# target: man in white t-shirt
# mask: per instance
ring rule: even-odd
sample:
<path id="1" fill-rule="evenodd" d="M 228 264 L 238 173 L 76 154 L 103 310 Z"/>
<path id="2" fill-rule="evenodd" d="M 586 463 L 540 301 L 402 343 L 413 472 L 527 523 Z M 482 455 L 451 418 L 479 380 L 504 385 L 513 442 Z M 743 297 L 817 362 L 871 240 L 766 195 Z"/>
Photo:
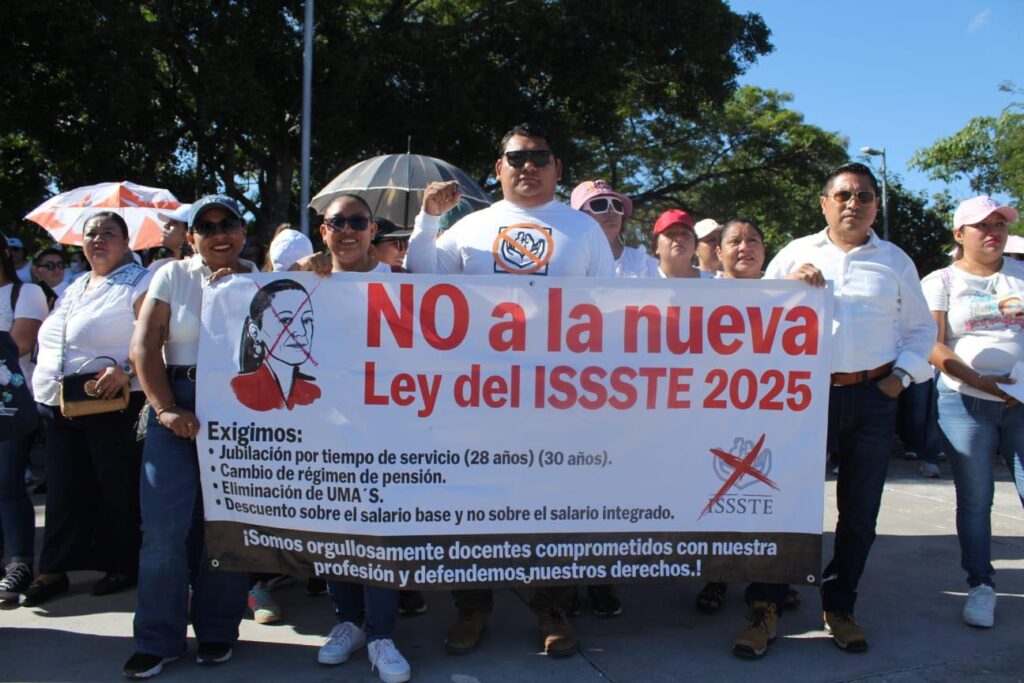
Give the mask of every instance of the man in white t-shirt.
<path id="1" fill-rule="evenodd" d="M 507 133 L 500 147 L 500 155 L 495 164 L 495 173 L 501 183 L 503 199 L 486 209 L 468 215 L 436 239 L 440 216 L 458 203 L 460 197 L 457 182 L 432 183 L 427 189 L 410 241 L 406 264 L 412 273 L 448 273 L 615 277 L 614 259 L 600 226 L 589 216 L 555 199 L 555 190 L 562 173 L 562 162 L 555 157 L 546 133 L 537 126 L 522 124 Z"/>
<path id="2" fill-rule="evenodd" d="M 562 174 L 562 162 L 556 157 L 547 132 L 534 124 L 520 124 L 508 132 L 501 141 L 494 172 L 501 184 L 503 200 L 467 216 L 437 238 L 439 218 L 461 200 L 457 182 L 433 183 L 428 187 L 410 241 L 406 265 L 412 273 L 449 273 L 585 277 L 615 277 L 615 263 L 605 235 L 598 224 L 588 215 L 554 199 L 555 191 Z M 573 594 L 573 587 L 539 588 L 530 604 L 538 616 L 546 653 L 555 657 L 572 655 L 578 643 L 565 615 Z M 447 633 L 445 648 L 451 654 L 469 653 L 479 644 L 494 600 L 490 589 L 453 591 L 459 618 Z"/>

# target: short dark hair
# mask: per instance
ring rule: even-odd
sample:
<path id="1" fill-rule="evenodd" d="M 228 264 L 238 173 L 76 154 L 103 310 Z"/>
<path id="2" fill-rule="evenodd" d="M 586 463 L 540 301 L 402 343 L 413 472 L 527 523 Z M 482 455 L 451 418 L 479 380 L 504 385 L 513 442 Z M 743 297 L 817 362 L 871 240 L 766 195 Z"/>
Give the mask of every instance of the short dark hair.
<path id="1" fill-rule="evenodd" d="M 739 225 L 750 225 L 760 237 L 763 242 L 764 240 L 764 233 L 756 222 L 751 219 L 740 217 L 730 219 L 726 222 L 722 230 L 721 236 L 721 240 L 724 241 L 725 236 L 729 231 L 730 229 Z"/>
<path id="2" fill-rule="evenodd" d="M 41 250 L 34 255 L 32 260 L 34 265 L 38 265 L 45 256 L 56 256 L 63 262 L 64 261 L 63 254 L 58 250 L 52 247 L 48 247 Z"/>
<path id="3" fill-rule="evenodd" d="M 119 227 L 123 238 L 127 240 L 129 237 L 129 230 L 126 222 L 121 215 L 113 211 L 102 211 L 93 214 L 86 220 L 83 226 L 88 224 L 93 221 L 99 219 L 100 221 L 111 220 Z"/>
<path id="4" fill-rule="evenodd" d="M 323 217 L 326 217 L 327 210 L 335 203 L 344 198 L 349 198 L 354 200 L 361 204 L 368 212 L 371 222 L 374 220 L 373 210 L 364 198 L 354 193 L 344 193 L 333 197 L 327 206 L 324 211 Z"/>
<path id="5" fill-rule="evenodd" d="M 880 194 L 879 185 L 871 169 L 867 166 L 858 162 L 849 162 L 834 168 L 828 173 L 825 179 L 822 190 L 822 196 L 828 196 L 831 183 L 837 176 L 844 174 L 850 174 L 863 176 L 869 179 L 876 196 Z"/>
<path id="6" fill-rule="evenodd" d="M 552 153 L 552 156 L 557 156 L 551 137 L 547 130 L 539 124 L 530 122 L 523 122 L 515 126 L 506 133 L 501 140 L 498 148 L 499 156 L 504 155 L 508 141 L 514 136 L 519 136 L 543 139 Z"/>

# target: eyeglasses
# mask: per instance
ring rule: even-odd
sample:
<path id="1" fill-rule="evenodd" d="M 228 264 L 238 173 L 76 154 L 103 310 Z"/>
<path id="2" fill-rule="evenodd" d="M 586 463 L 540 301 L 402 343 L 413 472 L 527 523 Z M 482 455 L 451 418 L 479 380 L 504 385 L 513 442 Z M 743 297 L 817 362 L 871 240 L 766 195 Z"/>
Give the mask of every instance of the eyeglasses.
<path id="1" fill-rule="evenodd" d="M 237 217 L 227 217 L 216 223 L 209 221 L 200 221 L 195 223 L 191 229 L 194 233 L 204 237 L 210 237 L 215 235 L 219 232 L 229 235 L 234 235 L 241 231 L 244 225 L 241 219 Z"/>
<path id="2" fill-rule="evenodd" d="M 353 231 L 360 232 L 365 231 L 369 226 L 371 221 L 369 217 L 363 215 L 345 216 L 339 214 L 323 219 L 323 225 L 327 226 L 330 231 L 340 231 L 344 229 L 347 224 Z"/>
<path id="3" fill-rule="evenodd" d="M 382 244 L 393 244 L 399 250 L 408 250 L 409 238 L 405 237 L 403 238 L 383 239 L 379 242 Z"/>
<path id="4" fill-rule="evenodd" d="M 46 262 L 44 263 L 39 263 L 35 264 L 36 267 L 50 271 L 57 270 L 63 270 L 65 267 L 62 262 Z"/>
<path id="5" fill-rule="evenodd" d="M 876 194 L 872 191 L 860 191 L 855 193 L 845 190 L 832 193 L 832 198 L 836 203 L 845 204 L 849 202 L 851 198 L 856 197 L 858 203 L 866 205 L 872 203 L 876 199 Z"/>
<path id="6" fill-rule="evenodd" d="M 616 198 L 602 197 L 591 199 L 584 208 L 590 212 L 599 214 L 606 213 L 611 210 L 620 215 L 624 215 L 624 203 L 620 200 Z"/>
<path id="7" fill-rule="evenodd" d="M 551 150 L 519 150 L 517 151 L 505 152 L 504 156 L 509 164 L 516 169 L 523 168 L 528 161 L 538 168 L 546 167 L 550 162 L 552 154 Z"/>

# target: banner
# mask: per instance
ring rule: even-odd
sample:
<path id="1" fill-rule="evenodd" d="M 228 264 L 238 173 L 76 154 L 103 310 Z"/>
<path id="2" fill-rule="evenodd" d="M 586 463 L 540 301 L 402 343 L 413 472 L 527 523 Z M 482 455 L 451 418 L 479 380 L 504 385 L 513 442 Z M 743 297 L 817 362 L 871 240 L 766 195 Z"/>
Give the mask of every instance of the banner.
<path id="1" fill-rule="evenodd" d="M 450 278 L 432 276 L 288 273 L 230 277 L 210 287 L 203 300 L 197 411 L 203 426 L 198 441 L 209 555 L 214 568 L 306 575 L 410 589 L 678 579 L 815 583 L 820 569 L 827 420 L 831 291 L 791 281 L 569 279 L 489 276 Z"/>

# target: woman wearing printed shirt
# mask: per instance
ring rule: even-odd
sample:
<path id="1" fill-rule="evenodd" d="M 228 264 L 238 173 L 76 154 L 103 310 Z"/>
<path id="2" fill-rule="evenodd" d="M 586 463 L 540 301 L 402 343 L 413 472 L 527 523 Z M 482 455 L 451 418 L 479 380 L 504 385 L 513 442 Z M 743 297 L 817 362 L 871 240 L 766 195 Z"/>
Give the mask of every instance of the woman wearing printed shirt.
<path id="1" fill-rule="evenodd" d="M 992 577 L 990 516 L 994 491 L 992 457 L 998 449 L 1014 474 L 1017 490 L 1024 503 L 1024 408 L 1001 388 L 1016 363 L 1024 360 L 1024 265 L 1003 256 L 1010 223 L 1017 221 L 1019 212 L 984 195 L 963 201 L 954 214 L 954 237 L 958 246 L 954 264 L 925 276 L 921 284 L 939 330 L 930 360 L 943 373 L 938 384 L 938 420 L 948 444 L 957 495 L 957 525 L 962 564 L 970 589 L 963 611 L 963 620 L 971 626 L 992 627 L 996 598 Z"/>

